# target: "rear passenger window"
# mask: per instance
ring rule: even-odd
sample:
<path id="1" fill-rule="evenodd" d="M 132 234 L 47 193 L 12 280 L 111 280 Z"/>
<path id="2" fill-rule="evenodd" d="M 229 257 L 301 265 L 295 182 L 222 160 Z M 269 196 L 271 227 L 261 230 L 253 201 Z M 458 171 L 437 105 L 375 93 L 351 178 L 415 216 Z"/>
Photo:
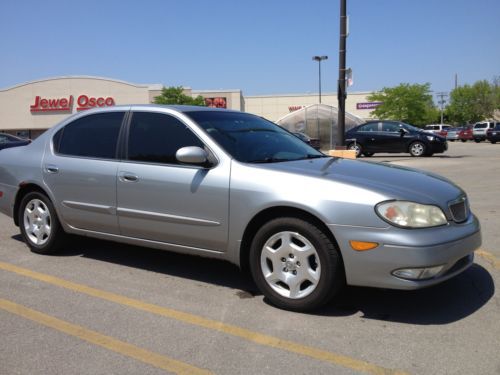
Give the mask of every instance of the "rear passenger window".
<path id="1" fill-rule="evenodd" d="M 203 148 L 203 144 L 186 125 L 174 117 L 162 113 L 134 112 L 130 126 L 128 145 L 128 160 L 158 163 L 169 164 L 179 164 L 175 156 L 176 153 L 180 148 L 188 146 L 197 146 Z"/>
<path id="2" fill-rule="evenodd" d="M 86 116 L 78 119 L 67 125 L 56 134 L 53 139 L 55 152 L 65 155 L 96 158 L 113 159 L 116 157 L 116 152 L 118 137 L 124 114 L 124 112 L 105 112 Z"/>
<path id="3" fill-rule="evenodd" d="M 371 124 L 367 124 L 361 127 L 360 127 L 358 131 L 363 132 L 374 132 L 378 131 L 378 124 L 380 123 L 369 123 Z"/>

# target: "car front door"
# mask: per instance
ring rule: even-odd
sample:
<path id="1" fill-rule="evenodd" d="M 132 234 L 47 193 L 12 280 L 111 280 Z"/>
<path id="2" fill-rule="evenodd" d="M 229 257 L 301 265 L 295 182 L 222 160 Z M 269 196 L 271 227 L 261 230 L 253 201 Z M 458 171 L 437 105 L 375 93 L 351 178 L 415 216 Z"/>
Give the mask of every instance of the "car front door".
<path id="1" fill-rule="evenodd" d="M 54 135 L 51 151 L 45 153 L 42 165 L 44 181 L 51 193 L 61 218 L 66 224 L 78 229 L 115 234 L 119 233 L 116 211 L 116 180 L 118 164 L 116 153 L 118 139 L 124 116 L 126 111 L 111 111 L 102 113 L 89 115 L 79 118 L 65 126 Z"/>
<path id="2" fill-rule="evenodd" d="M 185 248 L 214 251 L 224 251 L 227 247 L 230 164 L 230 160 L 220 160 L 210 167 L 180 164 L 175 157 L 176 151 L 183 147 L 190 146 L 206 147 L 187 125 L 173 115 L 160 112 L 133 111 L 130 123 L 127 144 L 127 158 L 120 166 L 117 179 L 118 215 L 121 234 L 125 236 L 170 244 L 179 249 Z"/>
<path id="3" fill-rule="evenodd" d="M 378 149 L 382 152 L 405 152 L 405 142 L 404 135 L 406 134 L 401 132 L 403 128 L 397 123 L 391 122 L 382 122 L 381 127 L 381 131 L 378 138 Z"/>

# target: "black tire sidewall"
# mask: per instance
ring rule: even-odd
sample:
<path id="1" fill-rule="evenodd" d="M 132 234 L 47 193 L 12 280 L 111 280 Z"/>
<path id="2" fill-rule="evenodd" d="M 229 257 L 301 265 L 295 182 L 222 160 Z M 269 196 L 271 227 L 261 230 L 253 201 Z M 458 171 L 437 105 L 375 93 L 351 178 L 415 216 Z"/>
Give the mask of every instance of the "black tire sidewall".
<path id="1" fill-rule="evenodd" d="M 258 287 L 272 304 L 280 308 L 296 311 L 308 311 L 316 308 L 326 303 L 343 287 L 345 280 L 341 258 L 335 247 L 325 234 L 314 225 L 307 222 L 301 219 L 293 218 L 279 218 L 270 221 L 263 225 L 257 232 L 252 243 L 250 251 L 250 267 L 252 276 Z M 260 259 L 263 246 L 269 239 L 272 235 L 284 231 L 290 231 L 299 233 L 306 238 L 316 249 L 321 267 L 321 275 L 318 284 L 313 292 L 307 296 L 299 299 L 292 299 L 281 296 L 270 287 L 264 277 L 262 272 Z"/>
<path id="2" fill-rule="evenodd" d="M 25 242 L 33 252 L 41 254 L 51 254 L 57 252 L 62 242 L 62 238 L 63 232 L 55 210 L 49 198 L 45 194 L 38 192 L 30 192 L 24 196 L 19 207 L 18 217 L 21 233 Z M 24 226 L 24 212 L 27 204 L 33 199 L 37 199 L 43 202 L 46 206 L 50 213 L 51 229 L 48 241 L 42 245 L 38 245 L 32 242 L 27 235 Z"/>

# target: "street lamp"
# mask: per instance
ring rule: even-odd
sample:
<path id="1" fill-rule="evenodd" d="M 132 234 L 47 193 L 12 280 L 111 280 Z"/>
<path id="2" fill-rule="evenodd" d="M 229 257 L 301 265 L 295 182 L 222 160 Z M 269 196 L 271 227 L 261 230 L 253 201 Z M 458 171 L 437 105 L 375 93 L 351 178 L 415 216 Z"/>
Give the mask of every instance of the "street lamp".
<path id="1" fill-rule="evenodd" d="M 328 56 L 313 56 L 313 60 L 318 62 L 319 70 L 319 102 L 321 105 L 321 61 L 323 60 L 327 60 L 328 58 Z"/>

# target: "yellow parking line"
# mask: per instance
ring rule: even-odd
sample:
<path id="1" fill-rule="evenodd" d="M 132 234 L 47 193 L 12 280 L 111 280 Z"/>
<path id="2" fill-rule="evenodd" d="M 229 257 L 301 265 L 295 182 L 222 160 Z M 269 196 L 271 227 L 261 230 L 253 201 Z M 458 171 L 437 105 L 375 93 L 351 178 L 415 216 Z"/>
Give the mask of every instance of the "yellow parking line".
<path id="1" fill-rule="evenodd" d="M 476 254 L 482 257 L 492 264 L 495 269 L 500 269 L 500 259 L 499 259 L 494 255 L 482 249 L 476 251 Z"/>
<path id="2" fill-rule="evenodd" d="M 362 372 L 379 375 L 386 374 L 402 375 L 406 372 L 384 368 L 370 363 L 343 355 L 303 345 L 256 332 L 243 328 L 168 308 L 159 306 L 94 288 L 30 270 L 0 261 L 0 269 L 11 272 L 60 287 L 140 310 L 180 321 L 185 323 L 202 327 L 238 337 L 254 343 L 294 353 Z"/>
<path id="3" fill-rule="evenodd" d="M 11 313 L 70 335 L 107 349 L 135 359 L 145 363 L 177 374 L 188 375 L 192 374 L 203 375 L 213 374 L 210 371 L 204 370 L 150 351 L 141 348 L 85 328 L 56 318 L 4 299 L 0 299 L 0 308 Z"/>

